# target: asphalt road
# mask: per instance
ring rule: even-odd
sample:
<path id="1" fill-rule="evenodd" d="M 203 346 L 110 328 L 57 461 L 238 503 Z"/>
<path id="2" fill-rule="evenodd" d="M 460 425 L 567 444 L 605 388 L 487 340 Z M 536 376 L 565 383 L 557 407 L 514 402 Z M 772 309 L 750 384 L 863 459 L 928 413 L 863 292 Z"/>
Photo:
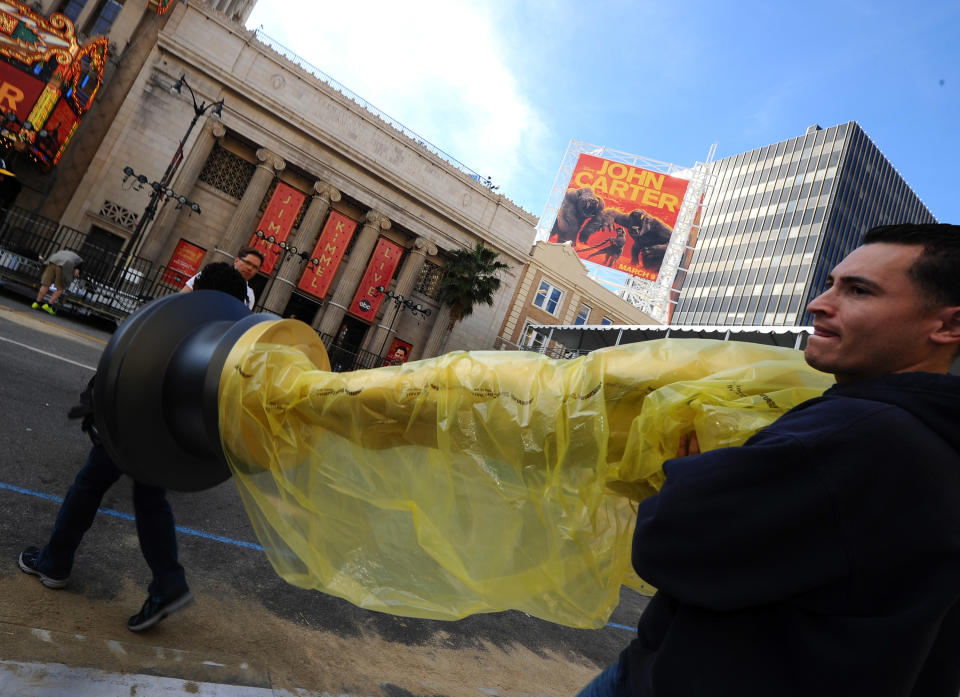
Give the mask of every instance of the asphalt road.
<path id="1" fill-rule="evenodd" d="M 572 695 L 630 641 L 645 598 L 626 590 L 609 626 L 600 630 L 578 630 L 552 624 L 515 612 L 480 615 L 455 622 L 416 620 L 362 610 L 338 598 L 289 586 L 276 575 L 262 553 L 232 481 L 201 493 L 169 495 L 178 522 L 181 557 L 197 602 L 151 631 L 137 636 L 125 629 L 125 621 L 144 601 L 150 574 L 139 552 L 134 528 L 129 481 L 120 480 L 105 496 L 100 514 L 85 540 L 66 591 L 50 591 L 19 571 L 15 559 L 24 545 L 45 543 L 61 498 L 90 449 L 87 436 L 65 415 L 92 374 L 109 334 L 104 328 L 35 312 L 19 297 L 0 294 L 0 509 L 0 663 L 24 672 L 23 665 L 50 666 L 187 681 L 186 693 L 207 694 L 198 685 L 235 685 L 274 691 L 304 689 L 302 694 L 403 695 Z"/>

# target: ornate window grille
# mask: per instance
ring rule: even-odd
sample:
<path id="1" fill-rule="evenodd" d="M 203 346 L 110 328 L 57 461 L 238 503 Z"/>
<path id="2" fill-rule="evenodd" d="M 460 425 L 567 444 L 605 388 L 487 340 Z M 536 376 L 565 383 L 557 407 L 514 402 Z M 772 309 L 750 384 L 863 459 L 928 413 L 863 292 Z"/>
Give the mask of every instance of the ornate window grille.
<path id="1" fill-rule="evenodd" d="M 128 230 L 133 231 L 136 227 L 140 215 L 116 203 L 105 199 L 99 211 L 99 215 L 117 224 L 121 227 Z"/>
<path id="2" fill-rule="evenodd" d="M 415 291 L 424 295 L 432 299 L 437 299 L 439 294 L 440 286 L 444 271 L 443 268 L 427 260 L 423 265 L 420 271 L 415 288 Z"/>
<path id="3" fill-rule="evenodd" d="M 219 143 L 216 143 L 199 176 L 199 180 L 236 199 L 241 199 L 255 171 L 255 165 L 245 160 L 222 147 Z"/>

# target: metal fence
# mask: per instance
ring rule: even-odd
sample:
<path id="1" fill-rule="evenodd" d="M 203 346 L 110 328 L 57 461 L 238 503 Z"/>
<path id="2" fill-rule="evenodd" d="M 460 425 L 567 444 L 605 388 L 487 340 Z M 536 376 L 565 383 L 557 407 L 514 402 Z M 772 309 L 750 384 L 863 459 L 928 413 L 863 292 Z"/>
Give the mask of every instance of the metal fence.
<path id="1" fill-rule="evenodd" d="M 2 217 L 0 224 L 0 281 L 9 280 L 29 290 L 37 290 L 45 259 L 63 248 L 75 251 L 84 261 L 81 277 L 70 284 L 61 299 L 64 307 L 80 315 L 93 316 L 119 321 L 148 301 L 178 292 L 187 279 L 173 271 L 168 272 L 164 266 L 154 266 L 147 259 L 132 257 L 124 263 L 120 249 L 110 249 L 91 243 L 85 233 L 23 209 L 12 207 Z M 333 372 L 339 372 L 384 366 L 384 359 L 377 353 L 335 344 L 333 335 L 319 334 L 329 356 Z"/>
<path id="2" fill-rule="evenodd" d="M 554 342 L 552 346 L 547 347 L 542 344 L 546 341 L 546 337 L 542 335 L 538 335 L 540 345 L 536 345 L 526 346 L 514 343 L 502 337 L 498 337 L 495 341 L 494 346 L 494 350 L 508 351 L 524 351 L 538 353 L 547 356 L 548 358 L 563 359 L 573 359 L 582 355 L 586 355 L 587 351 L 579 351 L 574 349 L 570 349 Z"/>
<path id="3" fill-rule="evenodd" d="M 320 333 L 319 335 L 329 357 L 332 372 L 343 372 L 384 366 L 384 359 L 380 355 L 361 349 L 352 349 L 335 343 L 333 336 L 325 333 Z"/>
<path id="4" fill-rule="evenodd" d="M 45 260 L 58 250 L 67 249 L 76 252 L 84 261 L 81 277 L 66 288 L 61 303 L 76 314 L 97 316 L 117 321 L 122 319 L 149 300 L 176 292 L 184 280 L 140 257 L 132 256 L 120 268 L 121 250 L 102 247 L 91 242 L 85 233 L 18 207 L 12 207 L 6 211 L 0 224 L 0 278 L 31 288 L 37 288 Z"/>

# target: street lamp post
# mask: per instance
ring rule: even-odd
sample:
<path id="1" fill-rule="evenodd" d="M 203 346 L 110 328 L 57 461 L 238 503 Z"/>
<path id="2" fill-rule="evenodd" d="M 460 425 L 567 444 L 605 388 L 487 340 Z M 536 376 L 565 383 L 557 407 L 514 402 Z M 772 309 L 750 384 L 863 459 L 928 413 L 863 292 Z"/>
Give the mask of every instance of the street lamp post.
<path id="1" fill-rule="evenodd" d="M 208 104 L 204 101 L 198 103 L 195 93 L 188 83 L 184 73 L 171 88 L 172 93 L 182 94 L 182 88 L 186 87 L 190 94 L 193 103 L 194 115 L 160 181 L 149 182 L 152 190 L 149 201 L 133 232 L 129 243 L 117 266 L 117 285 L 123 277 L 130 262 L 135 255 L 142 241 L 142 236 L 149 223 L 155 216 L 161 202 L 170 199 L 176 200 L 178 207 L 186 205 L 194 212 L 201 213 L 199 205 L 174 191 L 169 185 L 183 159 L 184 146 L 197 122 L 201 116 L 209 112 L 218 117 L 222 115 L 223 100 Z M 149 183 L 146 175 L 136 173 L 130 166 L 123 169 L 125 182 L 132 175 L 141 186 Z"/>
<path id="2" fill-rule="evenodd" d="M 275 264 L 270 275 L 267 283 L 261 295 L 262 299 L 260 304 L 263 305 L 263 301 L 267 299 L 274 283 L 275 279 L 285 260 L 288 255 L 297 256 L 313 266 L 319 266 L 321 260 L 316 257 L 311 258 L 307 252 L 299 250 L 294 246 L 285 241 L 278 241 L 273 234 L 268 235 L 261 230 L 256 230 L 255 237 L 271 246 L 276 246 L 280 251 L 280 257 Z"/>
<path id="3" fill-rule="evenodd" d="M 378 355 L 382 358 L 386 344 L 394 330 L 394 326 L 400 314 L 401 310 L 406 309 L 415 317 L 420 314 L 423 318 L 431 316 L 431 308 L 426 308 L 416 303 L 412 300 L 387 289 L 383 286 L 377 286 L 375 291 L 386 296 L 388 300 L 393 302 L 397 309 L 392 319 Z"/>

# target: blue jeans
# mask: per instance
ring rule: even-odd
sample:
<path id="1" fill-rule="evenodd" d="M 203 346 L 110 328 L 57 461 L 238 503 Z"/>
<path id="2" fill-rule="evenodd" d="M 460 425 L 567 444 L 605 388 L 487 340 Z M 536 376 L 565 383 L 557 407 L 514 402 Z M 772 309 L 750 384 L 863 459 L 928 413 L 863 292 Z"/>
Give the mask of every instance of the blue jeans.
<path id="1" fill-rule="evenodd" d="M 96 445 L 91 448 L 86 462 L 68 491 L 58 513 L 50 539 L 39 555 L 37 567 L 54 578 L 67 578 L 71 571 L 75 555 L 84 535 L 92 524 L 105 493 L 122 475 L 102 445 Z M 153 574 L 153 579 L 148 589 L 150 594 L 165 600 L 176 598 L 188 590 L 183 567 L 179 565 L 173 513 L 166 499 L 166 489 L 134 482 L 133 492 L 136 527 L 142 553 Z"/>
<path id="2" fill-rule="evenodd" d="M 576 697 L 629 697 L 630 693 L 619 660 L 609 666 L 580 691 Z"/>

